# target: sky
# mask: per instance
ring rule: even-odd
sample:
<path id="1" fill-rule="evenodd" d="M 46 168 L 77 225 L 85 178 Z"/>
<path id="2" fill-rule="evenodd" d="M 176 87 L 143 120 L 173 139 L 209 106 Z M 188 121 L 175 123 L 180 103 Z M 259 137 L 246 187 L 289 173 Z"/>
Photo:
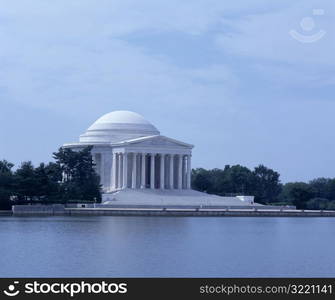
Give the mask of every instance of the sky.
<path id="1" fill-rule="evenodd" d="M 295 181 L 307 181 L 317 177 L 335 177 L 335 98 L 335 59 L 334 24 L 335 1 L 331 0 L 279 0 L 236 0 L 232 1 L 212 0 L 57 0 L 0 0 L 0 158 L 13 162 L 17 166 L 23 161 L 31 160 L 35 164 L 52 160 L 52 153 L 65 143 L 78 141 L 79 136 L 101 115 L 116 110 L 130 110 L 139 113 L 156 126 L 162 134 L 195 145 L 192 160 L 193 167 L 222 168 L 226 165 L 240 164 L 251 168 L 263 164 L 279 172 L 282 182 Z"/>

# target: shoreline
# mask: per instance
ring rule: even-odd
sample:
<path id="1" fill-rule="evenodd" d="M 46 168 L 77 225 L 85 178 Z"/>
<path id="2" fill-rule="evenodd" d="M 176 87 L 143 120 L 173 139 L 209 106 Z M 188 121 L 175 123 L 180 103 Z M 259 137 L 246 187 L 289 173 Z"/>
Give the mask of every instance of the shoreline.
<path id="1" fill-rule="evenodd" d="M 3 216 L 9 216 L 13 215 L 13 212 L 10 210 L 0 210 L 0 217 Z"/>
<path id="2" fill-rule="evenodd" d="M 219 217 L 217 216 L 224 217 L 335 217 L 335 211 L 311 210 L 301 210 L 277 208 L 221 208 L 217 208 L 171 207 L 86 207 L 66 207 L 62 205 L 46 206 L 18 205 L 20 206 L 13 206 L 13 210 L 6 213 L 3 215 L 22 216 L 162 216 L 185 217 L 189 216 L 204 217 Z M 0 216 L 2 215 L 0 211 Z"/>

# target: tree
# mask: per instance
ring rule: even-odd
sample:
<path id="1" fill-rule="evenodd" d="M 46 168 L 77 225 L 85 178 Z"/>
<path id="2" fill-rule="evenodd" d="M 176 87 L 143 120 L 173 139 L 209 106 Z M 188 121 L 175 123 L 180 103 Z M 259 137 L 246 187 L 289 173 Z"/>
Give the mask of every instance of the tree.
<path id="1" fill-rule="evenodd" d="M 281 192 L 278 197 L 279 202 L 291 204 L 293 204 L 292 202 L 293 200 L 291 196 L 291 190 L 293 187 L 295 183 L 288 182 L 290 183 L 283 184 L 281 190 Z"/>
<path id="2" fill-rule="evenodd" d="M 313 198 L 309 200 L 305 203 L 305 208 L 313 210 L 327 209 L 329 204 L 330 203 L 328 199 L 322 198 Z"/>
<path id="3" fill-rule="evenodd" d="M 278 196 L 281 190 L 281 185 L 279 179 L 279 173 L 276 172 L 262 165 L 258 166 L 253 172 L 246 167 L 239 165 L 226 165 L 224 169 L 217 169 L 207 170 L 200 168 L 192 171 L 192 187 L 197 190 L 206 192 L 210 194 L 215 194 L 223 196 L 232 195 L 255 195 L 258 202 L 265 203 L 278 201 Z"/>
<path id="4" fill-rule="evenodd" d="M 309 184 L 313 190 L 314 192 L 314 197 L 319 198 L 331 199 L 332 197 L 331 193 L 332 187 L 331 188 L 332 182 L 332 180 L 328 178 L 317 178 L 309 182 Z"/>
<path id="5" fill-rule="evenodd" d="M 252 191 L 252 172 L 246 167 L 239 165 L 235 165 L 230 167 L 226 166 L 224 170 L 225 175 L 225 187 L 227 188 L 226 193 L 238 194 L 243 195 L 250 194 Z"/>
<path id="6" fill-rule="evenodd" d="M 15 192 L 20 201 L 32 201 L 34 197 L 37 194 L 38 190 L 38 183 L 36 179 L 34 166 L 32 165 L 31 161 L 27 161 L 29 162 L 23 162 L 20 167 L 16 170 L 15 175 L 15 182 L 14 189 L 15 187 Z"/>
<path id="7" fill-rule="evenodd" d="M 39 200 L 46 199 L 44 200 L 49 200 L 62 198 L 61 194 L 60 183 L 62 178 L 62 174 L 61 169 L 59 165 L 55 163 L 50 163 L 46 165 L 42 162 L 39 167 L 35 168 L 34 173 L 36 184 L 36 190 L 35 194 Z"/>
<path id="8" fill-rule="evenodd" d="M 292 202 L 297 208 L 302 209 L 307 208 L 307 202 L 313 198 L 314 196 L 314 192 L 312 188 L 309 184 L 302 182 L 297 182 L 295 183 L 291 183 L 289 195 L 292 200 Z"/>
<path id="9" fill-rule="evenodd" d="M 40 201 L 41 199 L 41 197 L 46 197 L 49 193 L 49 178 L 47 174 L 46 175 L 45 165 L 46 164 L 42 163 L 38 166 L 40 167 L 35 168 L 33 176 L 34 176 L 35 184 L 36 185 L 35 196 L 37 196 Z"/>
<path id="10" fill-rule="evenodd" d="M 101 201 L 101 192 L 100 179 L 94 169 L 94 165 L 91 153 L 92 147 L 90 146 L 78 151 L 74 151 L 66 148 L 61 148 L 56 152 L 54 153 L 54 157 L 64 177 L 64 182 L 60 185 L 64 201 L 73 200 L 78 200 Z"/>
<path id="11" fill-rule="evenodd" d="M 328 184 L 328 189 L 329 195 L 328 195 L 330 200 L 334 200 L 335 202 L 335 178 L 334 178 L 330 180 Z"/>
<path id="12" fill-rule="evenodd" d="M 335 201 L 329 201 L 327 204 L 327 209 L 330 210 L 335 210 Z"/>
<path id="13" fill-rule="evenodd" d="M 196 169 L 193 169 L 191 178 L 192 180 L 192 188 L 199 191 L 204 192 L 205 192 L 211 189 L 211 183 L 209 179 L 209 175 L 207 170 L 200 168 Z"/>
<path id="14" fill-rule="evenodd" d="M 224 188 L 225 182 L 224 170 L 216 168 L 208 171 L 207 172 L 208 179 L 210 183 L 207 190 L 206 189 L 207 193 L 212 194 L 218 194 L 218 195 L 222 194 Z"/>
<path id="15" fill-rule="evenodd" d="M 241 194 L 248 193 L 250 189 L 251 184 L 251 177 L 252 173 L 248 168 L 238 165 L 232 166 L 226 165 L 224 170 L 216 168 L 211 170 L 207 170 L 200 168 L 192 171 L 192 187 L 197 190 L 206 192 L 211 194 L 224 195 Z"/>
<path id="16" fill-rule="evenodd" d="M 263 203 L 270 203 L 278 201 L 278 196 L 281 191 L 281 186 L 279 178 L 280 174 L 268 168 L 263 165 L 260 165 L 254 169 L 253 173 L 253 177 L 254 183 L 253 182 L 254 189 L 254 193 L 256 202 Z"/>
<path id="17" fill-rule="evenodd" d="M 0 210 L 3 209 L 10 209 L 11 205 L 10 196 L 12 196 L 13 182 L 13 174 L 12 169 L 14 165 L 5 160 L 1 160 L 3 161 L 0 161 Z"/>

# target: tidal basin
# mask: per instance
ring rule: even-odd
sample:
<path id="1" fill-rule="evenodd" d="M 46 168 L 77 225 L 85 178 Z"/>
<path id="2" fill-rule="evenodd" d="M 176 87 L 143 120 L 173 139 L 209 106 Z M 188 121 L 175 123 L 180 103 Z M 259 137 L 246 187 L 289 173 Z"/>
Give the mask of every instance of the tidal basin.
<path id="1" fill-rule="evenodd" d="M 335 273 L 334 249 L 335 223 L 334 218 L 239 217 L 235 218 L 205 217 L 132 217 L 110 216 L 10 217 L 2 216 L 0 220 L 0 277 L 333 277 Z"/>

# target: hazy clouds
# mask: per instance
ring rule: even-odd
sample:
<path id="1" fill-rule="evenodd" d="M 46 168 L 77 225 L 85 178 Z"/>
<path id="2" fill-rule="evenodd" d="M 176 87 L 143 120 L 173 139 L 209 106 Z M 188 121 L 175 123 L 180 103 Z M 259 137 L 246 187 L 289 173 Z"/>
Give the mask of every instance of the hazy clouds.
<path id="1" fill-rule="evenodd" d="M 127 109 L 139 112 L 156 125 L 162 133 L 195 144 L 194 167 L 222 167 L 226 164 L 242 163 L 250 167 L 263 163 L 280 171 L 285 180 L 308 179 L 318 176 L 335 176 L 332 170 L 334 146 L 333 140 L 334 84 L 334 5 L 332 1 L 253 1 L 189 1 L 84 1 L 63 1 L 13 0 L 0 2 L 0 99 L 1 105 L 0 156 L 17 163 L 24 159 L 31 159 L 35 162 L 48 160 L 51 152 L 63 143 L 73 141 L 100 115 L 116 109 Z M 314 17 L 316 28 L 309 35 L 321 29 L 328 31 L 324 38 L 314 43 L 305 44 L 295 40 L 287 33 L 292 29 L 301 30 L 299 22 L 306 16 Z M 325 12 L 323 16 L 312 16 L 313 8 L 323 8 Z M 25 147 L 22 151 L 22 140 Z"/>

